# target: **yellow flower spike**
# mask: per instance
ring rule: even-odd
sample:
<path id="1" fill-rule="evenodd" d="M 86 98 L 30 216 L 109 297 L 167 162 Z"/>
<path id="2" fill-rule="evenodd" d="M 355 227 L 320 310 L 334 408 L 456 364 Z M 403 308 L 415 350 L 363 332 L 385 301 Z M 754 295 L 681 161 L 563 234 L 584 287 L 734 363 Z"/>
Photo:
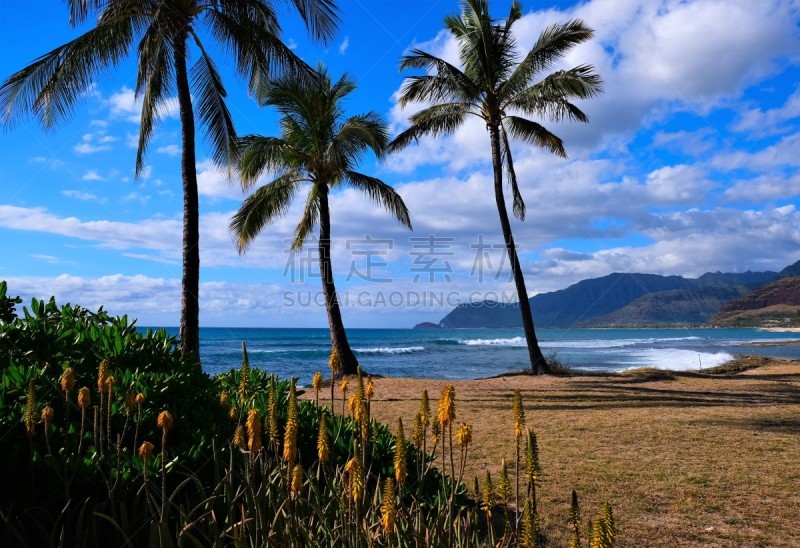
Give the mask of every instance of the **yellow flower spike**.
<path id="1" fill-rule="evenodd" d="M 453 384 L 448 384 L 445 387 L 439 400 L 438 409 L 438 416 L 439 422 L 442 427 L 448 426 L 456 418 L 455 407 L 455 392 Z"/>
<path id="2" fill-rule="evenodd" d="M 423 429 L 421 415 L 417 413 L 414 420 L 412 435 L 412 441 L 415 446 L 420 449 L 422 448 L 424 432 Z"/>
<path id="3" fill-rule="evenodd" d="M 515 433 L 516 440 L 519 440 L 525 432 L 525 417 L 521 394 L 519 389 L 516 389 L 514 394 L 512 407 L 514 419 Z"/>
<path id="4" fill-rule="evenodd" d="M 219 400 L 219 404 L 222 409 L 226 410 L 230 410 L 231 401 L 230 394 L 225 390 L 220 392 Z"/>
<path id="5" fill-rule="evenodd" d="M 147 473 L 147 463 L 153 453 L 154 449 L 154 444 L 148 441 L 144 441 L 141 445 L 138 450 L 138 455 L 142 463 L 142 467 L 146 479 Z"/>
<path id="6" fill-rule="evenodd" d="M 41 419 L 43 423 L 44 423 L 46 427 L 53 422 L 55 415 L 54 409 L 50 406 L 47 406 L 42 409 L 41 415 Z"/>
<path id="7" fill-rule="evenodd" d="M 145 401 L 145 397 L 143 393 L 138 393 L 135 398 L 135 402 L 137 406 L 141 409 Z"/>
<path id="8" fill-rule="evenodd" d="M 279 427 L 278 420 L 278 403 L 277 388 L 274 375 L 270 374 L 270 380 L 268 398 L 268 419 L 267 423 L 269 432 L 269 438 L 271 442 L 277 444 L 278 440 L 278 431 Z"/>
<path id="9" fill-rule="evenodd" d="M 463 448 L 467 447 L 471 444 L 472 440 L 472 429 L 471 424 L 467 423 L 463 423 L 457 430 L 456 435 L 456 441 L 457 445 Z"/>
<path id="10" fill-rule="evenodd" d="M 229 410 L 229 418 L 234 421 L 238 420 L 239 414 L 240 411 L 238 407 L 234 406 L 232 406 Z"/>
<path id="11" fill-rule="evenodd" d="M 369 400 L 370 402 L 374 395 L 374 383 L 372 377 L 373 376 L 368 376 L 366 386 L 365 395 L 366 395 L 368 402 Z"/>
<path id="12" fill-rule="evenodd" d="M 296 464 L 293 469 L 292 478 L 290 486 L 290 491 L 292 496 L 296 498 L 300 496 L 302 490 L 303 480 L 303 473 L 301 465 Z"/>
<path id="13" fill-rule="evenodd" d="M 62 390 L 67 393 L 73 390 L 75 383 L 75 373 L 73 367 L 67 367 L 64 371 L 61 378 L 60 382 Z"/>
<path id="14" fill-rule="evenodd" d="M 36 408 L 37 408 L 35 387 L 33 379 L 31 379 L 28 384 L 28 388 L 25 408 L 23 416 L 23 422 L 25 426 L 27 435 L 32 438 L 35 434 L 36 416 L 37 415 Z"/>
<path id="15" fill-rule="evenodd" d="M 502 459 L 501 464 L 501 472 L 497 487 L 497 494 L 500 500 L 504 503 L 508 503 L 512 495 L 512 486 L 508 474 L 506 459 Z"/>
<path id="16" fill-rule="evenodd" d="M 317 371 L 314 375 L 312 381 L 312 386 L 317 392 L 321 389 L 322 385 L 322 373 L 321 371 Z"/>
<path id="17" fill-rule="evenodd" d="M 145 462 L 150 458 L 154 450 L 154 444 L 148 441 L 144 441 L 141 445 L 138 450 L 138 455 L 141 460 Z"/>
<path id="18" fill-rule="evenodd" d="M 158 415 L 157 422 L 157 427 L 161 429 L 165 434 L 172 429 L 174 425 L 174 421 L 173 417 L 169 411 L 165 410 Z"/>
<path id="19" fill-rule="evenodd" d="M 495 502 L 493 485 L 491 475 L 487 469 L 486 473 L 482 496 L 481 508 L 486 514 L 488 519 L 490 519 L 492 514 L 492 508 Z"/>
<path id="20" fill-rule="evenodd" d="M 244 429 L 241 425 L 238 425 L 235 430 L 233 438 L 233 445 L 244 451 L 247 447 L 247 443 L 245 434 Z"/>
<path id="21" fill-rule="evenodd" d="M 539 533 L 539 529 L 538 516 L 533 512 L 530 498 L 526 498 L 523 514 L 523 522 L 522 545 L 526 548 L 535 548 L 539 545 L 538 541 Z"/>
<path id="22" fill-rule="evenodd" d="M 251 453 L 251 456 L 255 456 L 262 448 L 262 429 L 261 420 L 258 411 L 254 408 L 249 411 L 246 423 L 248 438 L 248 447 Z"/>
<path id="23" fill-rule="evenodd" d="M 330 461 L 331 443 L 330 437 L 328 432 L 327 415 L 323 413 L 320 419 L 317 445 L 319 462 L 327 463 Z"/>
<path id="24" fill-rule="evenodd" d="M 349 397 L 347 404 L 347 408 L 355 418 L 356 412 L 357 398 L 356 394 L 354 394 Z"/>
<path id="25" fill-rule="evenodd" d="M 109 375 L 109 367 L 110 363 L 106 358 L 99 363 L 98 372 L 98 390 L 102 393 L 106 388 L 106 382 Z"/>
<path id="26" fill-rule="evenodd" d="M 106 379 L 105 384 L 105 389 L 110 395 L 112 391 L 115 384 L 116 384 L 116 380 L 114 376 L 109 375 Z"/>
<path id="27" fill-rule="evenodd" d="M 91 402 L 90 391 L 89 387 L 81 387 L 78 392 L 78 404 L 80 409 L 85 410 L 89 408 Z"/>
<path id="28" fill-rule="evenodd" d="M 525 473 L 529 482 L 537 480 L 541 473 L 541 469 L 539 459 L 539 454 L 537 438 L 532 429 L 527 429 L 527 438 L 525 458 Z"/>
<path id="29" fill-rule="evenodd" d="M 348 379 L 344 378 L 341 382 L 339 387 L 341 392 L 346 396 L 348 389 Z"/>
<path id="30" fill-rule="evenodd" d="M 129 389 L 126 393 L 124 401 L 124 404 L 127 414 L 131 414 L 133 411 L 136 405 L 135 401 L 136 397 L 134 390 Z"/>
<path id="31" fill-rule="evenodd" d="M 394 483 L 391 477 L 386 478 L 381 507 L 381 514 L 382 512 L 381 522 L 384 532 L 387 536 L 392 534 L 395 532 L 395 528 L 397 513 L 397 508 L 395 498 L 395 490 Z"/>
<path id="32" fill-rule="evenodd" d="M 289 409 L 284 438 L 284 445 L 283 456 L 286 461 L 290 463 L 296 462 L 298 457 L 297 441 L 297 437 L 299 425 L 298 418 L 298 407 L 295 389 L 294 379 L 292 379 L 290 387 L 289 398 Z"/>
<path id="33" fill-rule="evenodd" d="M 422 398 L 420 404 L 420 412 L 421 422 L 424 429 L 430 424 L 431 412 L 428 393 L 427 389 L 423 390 Z"/>
<path id="34" fill-rule="evenodd" d="M 431 431 L 432 437 L 432 441 L 435 448 L 438 443 L 441 432 L 441 426 L 437 415 L 433 419 Z"/>
<path id="35" fill-rule="evenodd" d="M 396 444 L 393 465 L 394 463 L 394 473 L 397 484 L 402 486 L 405 482 L 407 473 L 407 465 L 405 441 L 402 419 L 398 419 L 398 429 L 396 439 Z"/>
<path id="36" fill-rule="evenodd" d="M 335 375 L 339 368 L 339 359 L 337 349 L 333 348 L 330 355 L 329 360 L 329 367 Z"/>
<path id="37" fill-rule="evenodd" d="M 357 504 L 360 500 L 363 493 L 364 485 L 364 481 L 363 470 L 361 466 L 360 457 L 355 456 L 347 462 L 344 470 L 348 475 L 348 483 L 352 498 Z M 357 456 L 360 452 L 356 444 L 355 453 Z"/>

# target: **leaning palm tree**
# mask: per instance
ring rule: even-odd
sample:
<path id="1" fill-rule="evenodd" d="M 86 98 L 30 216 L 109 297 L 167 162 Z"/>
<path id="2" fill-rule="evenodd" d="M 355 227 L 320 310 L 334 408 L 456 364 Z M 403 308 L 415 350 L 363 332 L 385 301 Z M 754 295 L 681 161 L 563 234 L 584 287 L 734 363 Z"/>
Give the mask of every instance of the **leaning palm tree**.
<path id="1" fill-rule="evenodd" d="M 309 70 L 280 39 L 280 28 L 272 0 L 68 0 L 72 26 L 84 23 L 90 14 L 97 12 L 97 25 L 86 33 L 42 56 L 7 79 L 0 88 L 0 110 L 4 125 L 9 126 L 23 115 L 33 113 L 47 130 L 72 112 L 77 101 L 104 71 L 116 66 L 135 49 L 138 60 L 136 95 L 143 100 L 135 172 L 138 179 L 145 167 L 145 154 L 160 115 L 172 93 L 177 92 L 182 135 L 183 235 L 183 259 L 180 330 L 180 348 L 183 354 L 199 355 L 199 211 L 195 148 L 195 114 L 203 125 L 216 162 L 221 165 L 233 165 L 239 160 L 234 124 L 225 103 L 226 91 L 216 67 L 206 48 L 207 39 L 217 40 L 232 53 L 236 71 L 253 89 L 272 71 L 278 69 Z M 292 0 L 313 36 L 324 41 L 331 37 L 338 22 L 334 0 Z M 190 53 L 196 54 L 196 60 L 189 69 Z"/>
<path id="2" fill-rule="evenodd" d="M 537 76 L 551 68 L 572 47 L 591 38 L 594 32 L 578 19 L 547 27 L 529 52 L 520 60 L 512 30 L 513 23 L 521 18 L 521 5 L 515 1 L 505 22 L 491 19 L 487 0 L 465 0 L 461 16 L 452 15 L 445 18 L 445 25 L 457 42 L 461 68 L 416 48 L 401 60 L 401 69 L 428 69 L 425 75 L 408 77 L 404 83 L 399 100 L 401 107 L 413 102 L 435 103 L 410 116 L 410 127 L 398 135 L 390 145 L 390 150 L 399 150 L 426 135 L 439 136 L 453 133 L 471 114 L 485 121 L 491 146 L 495 197 L 506 247 L 517 291 L 532 371 L 537 374 L 547 371 L 547 365 L 536 338 L 530 305 L 506 207 L 502 183 L 504 165 L 513 198 L 513 212 L 518 219 L 524 220 L 526 208 L 518 187 L 510 145 L 511 136 L 566 158 L 562 140 L 544 127 L 525 116 L 541 116 L 554 121 L 571 120 L 587 122 L 588 118 L 571 100 L 591 97 L 601 92 L 601 79 L 588 64 L 554 72 L 536 82 Z"/>
<path id="3" fill-rule="evenodd" d="M 384 207 L 404 226 L 411 229 L 409 213 L 404 202 L 392 187 L 376 178 L 353 171 L 360 159 L 370 150 L 378 157 L 383 156 L 388 140 L 388 130 L 382 118 L 375 112 L 345 118 L 341 102 L 356 86 L 345 74 L 334 84 L 324 68 L 320 67 L 314 79 L 299 79 L 285 76 L 266 83 L 262 88 L 260 96 L 262 104 L 273 106 L 280 112 L 281 137 L 246 136 L 241 139 L 241 177 L 243 190 L 251 189 L 264 171 L 278 175 L 275 179 L 259 188 L 247 198 L 229 225 L 241 254 L 267 224 L 286 214 L 295 195 L 304 183 L 309 183 L 304 212 L 294 232 L 292 251 L 299 250 L 315 227 L 319 223 L 319 266 L 329 323 L 332 347 L 339 359 L 339 371 L 343 374 L 354 374 L 357 370 L 357 362 L 348 342 L 342 319 L 331 267 L 329 195 L 332 190 L 347 184 L 363 192 L 378 205 Z"/>

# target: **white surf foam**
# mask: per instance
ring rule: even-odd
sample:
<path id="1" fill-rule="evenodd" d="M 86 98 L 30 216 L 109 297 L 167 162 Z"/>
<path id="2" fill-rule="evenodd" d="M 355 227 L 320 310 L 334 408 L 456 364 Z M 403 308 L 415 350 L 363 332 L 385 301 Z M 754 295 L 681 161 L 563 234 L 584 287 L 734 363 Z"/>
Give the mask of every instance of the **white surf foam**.
<path id="1" fill-rule="evenodd" d="M 411 347 L 386 347 L 364 348 L 354 348 L 353 350 L 358 353 L 369 354 L 406 354 L 423 351 L 426 349 L 422 346 L 413 346 Z"/>
<path id="2" fill-rule="evenodd" d="M 629 351 L 625 362 L 630 365 L 627 369 L 631 369 L 643 367 L 655 367 L 661 369 L 677 371 L 699 370 L 717 366 L 733 359 L 733 355 L 726 352 L 711 353 L 682 349 L 666 348 L 668 349 L 645 349 Z"/>

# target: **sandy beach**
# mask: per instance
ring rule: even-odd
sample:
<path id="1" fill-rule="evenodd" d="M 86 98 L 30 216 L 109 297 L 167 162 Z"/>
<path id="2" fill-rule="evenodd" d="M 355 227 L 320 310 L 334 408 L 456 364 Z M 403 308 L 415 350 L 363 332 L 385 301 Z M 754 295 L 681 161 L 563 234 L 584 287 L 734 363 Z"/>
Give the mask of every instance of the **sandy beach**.
<path id="1" fill-rule="evenodd" d="M 796 517 L 800 509 L 800 469 L 797 464 L 800 453 L 800 363 L 770 359 L 768 365 L 733 375 L 714 376 L 696 373 L 668 373 L 562 377 L 513 376 L 456 382 L 457 420 L 473 424 L 474 442 L 465 479 L 470 487 L 473 476 L 499 472 L 501 457 L 513 463 L 514 449 L 511 399 L 514 388 L 522 390 L 528 424 L 538 435 L 543 473 L 540 490 L 543 523 L 555 546 L 567 545 L 566 523 L 571 489 L 578 491 L 584 518 L 596 512 L 604 500 L 612 503 L 617 520 L 620 546 L 800 546 Z M 446 381 L 417 379 L 377 378 L 372 411 L 376 419 L 394 426 L 400 416 L 410 433 L 422 390 L 428 388 L 433 408 Z"/>

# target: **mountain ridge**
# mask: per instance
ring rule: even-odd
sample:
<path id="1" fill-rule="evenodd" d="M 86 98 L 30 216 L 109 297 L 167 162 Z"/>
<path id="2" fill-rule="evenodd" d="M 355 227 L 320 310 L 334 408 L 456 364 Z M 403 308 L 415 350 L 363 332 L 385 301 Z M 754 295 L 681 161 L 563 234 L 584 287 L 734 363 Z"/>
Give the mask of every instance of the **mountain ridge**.
<path id="1" fill-rule="evenodd" d="M 800 275 L 800 260 L 780 271 L 731 273 L 709 272 L 695 278 L 636 273 L 612 273 L 605 276 L 579 281 L 564 289 L 536 295 L 529 299 L 536 325 L 542 327 L 632 327 L 655 326 L 664 327 L 706 324 L 726 304 L 772 282 L 783 278 Z M 459 304 L 437 324 L 441 327 L 465 328 L 496 327 L 502 328 L 522 327 L 518 303 L 501 303 L 492 301 Z"/>

